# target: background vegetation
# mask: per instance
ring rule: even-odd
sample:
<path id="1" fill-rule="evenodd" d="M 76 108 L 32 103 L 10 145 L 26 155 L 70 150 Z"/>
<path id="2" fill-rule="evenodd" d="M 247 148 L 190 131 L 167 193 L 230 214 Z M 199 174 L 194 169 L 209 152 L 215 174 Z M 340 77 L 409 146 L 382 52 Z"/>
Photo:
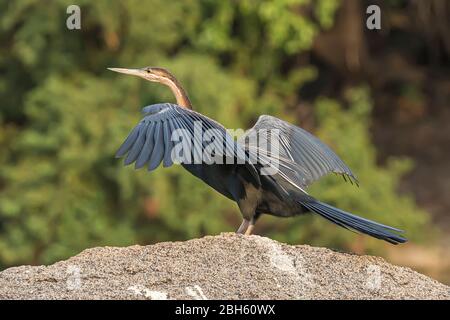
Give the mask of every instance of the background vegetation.
<path id="1" fill-rule="evenodd" d="M 416 34 L 411 63 L 417 58 L 425 71 L 448 62 L 448 53 L 438 31 L 431 35 L 439 45 L 436 53 L 431 49 L 437 44 L 406 26 L 395 26 L 395 15 L 412 5 L 407 1 L 387 1 L 382 4 L 383 26 L 381 31 L 365 30 L 365 2 L 325 0 L 229 1 L 137 1 L 76 1 L 82 12 L 82 30 L 68 30 L 66 8 L 74 1 L 0 1 L 0 228 L 0 269 L 11 265 L 50 263 L 70 256 L 88 247 L 107 245 L 121 246 L 189 238 L 235 230 L 241 219 L 236 205 L 208 188 L 178 167 L 148 173 L 123 166 L 114 156 L 115 151 L 140 117 L 140 108 L 148 104 L 175 100 L 167 88 L 109 72 L 106 67 L 124 67 L 163 66 L 172 71 L 185 86 L 196 109 L 231 128 L 249 128 L 261 113 L 276 115 L 312 131 L 333 147 L 350 166 L 360 179 L 361 187 L 357 188 L 332 175 L 314 185 L 309 191 L 322 200 L 372 219 L 404 229 L 413 244 L 427 243 L 434 238 L 435 230 L 427 212 L 417 206 L 413 196 L 398 191 L 402 177 L 414 167 L 412 161 L 403 157 L 380 157 L 373 138 L 373 124 L 377 119 L 379 92 L 399 87 L 392 95 L 406 99 L 404 114 L 414 114 L 414 104 L 426 100 L 419 82 L 406 78 L 392 85 L 386 78 L 389 71 L 376 65 L 374 57 L 397 50 L 410 50 L 411 44 L 404 40 L 411 32 Z M 262 217 L 255 232 L 292 243 L 306 243 L 359 252 L 387 254 L 385 244 L 341 229 L 319 218 L 307 216 L 288 220 Z"/>

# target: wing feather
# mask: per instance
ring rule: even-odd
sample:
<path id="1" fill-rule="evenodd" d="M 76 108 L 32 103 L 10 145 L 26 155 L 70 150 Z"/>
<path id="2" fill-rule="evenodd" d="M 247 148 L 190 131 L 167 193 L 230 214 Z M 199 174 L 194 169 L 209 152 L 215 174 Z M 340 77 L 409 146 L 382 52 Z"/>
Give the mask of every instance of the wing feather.
<path id="1" fill-rule="evenodd" d="M 141 128 L 142 124 L 140 123 L 139 125 L 134 128 L 120 147 L 116 153 L 116 157 L 122 157 L 128 152 L 135 142 L 138 136 L 140 128 Z"/>
<path id="2" fill-rule="evenodd" d="M 249 130 L 239 139 L 239 143 L 247 149 L 250 147 L 261 149 L 266 151 L 271 150 L 270 156 L 273 158 L 282 159 L 286 163 L 291 162 L 289 170 L 285 167 L 280 169 L 284 175 L 289 176 L 295 169 L 297 176 L 294 180 L 298 183 L 302 182 L 304 187 L 310 184 L 326 174 L 332 172 L 340 174 L 357 183 L 356 177 L 344 162 L 326 145 L 316 137 L 304 130 L 275 117 L 263 115 L 258 120 L 254 127 Z M 275 143 L 263 135 L 273 129 L 276 129 L 275 133 L 279 133 L 278 140 L 279 149 L 273 151 Z M 259 138 L 256 140 L 246 139 L 254 134 Z"/>
<path id="3" fill-rule="evenodd" d="M 136 140 L 124 162 L 125 166 L 130 164 L 136 160 L 140 152 L 145 141 L 146 135 L 146 125 L 144 124 L 140 126 L 140 127 L 137 139 Z"/>
<path id="4" fill-rule="evenodd" d="M 130 164 L 136 161 L 135 167 L 140 168 L 148 164 L 148 170 L 153 170 L 157 168 L 162 161 L 165 167 L 171 166 L 174 162 L 172 158 L 172 151 L 178 141 L 172 141 L 174 132 L 179 129 L 184 129 L 179 131 L 180 137 L 183 141 L 189 141 L 192 146 L 191 150 L 182 150 L 191 152 L 191 160 L 201 160 L 204 165 L 211 163 L 204 158 L 211 156 L 204 152 L 205 147 L 213 143 L 215 148 L 216 155 L 225 156 L 224 146 L 232 153 L 228 155 L 242 162 L 249 171 L 254 180 L 257 185 L 261 184 L 256 168 L 251 164 L 246 161 L 246 150 L 232 138 L 225 128 L 217 122 L 197 112 L 172 104 L 166 103 L 148 106 L 143 109 L 145 116 L 131 132 L 126 139 L 117 152 L 118 157 L 125 157 L 125 164 Z M 210 129 L 213 129 L 219 132 L 220 138 L 213 141 L 204 141 L 203 137 L 205 132 Z M 202 131 L 202 135 L 196 135 L 194 131 L 197 131 L 195 125 L 196 120 L 201 124 Z"/>
<path id="5" fill-rule="evenodd" d="M 165 151 L 164 149 L 163 165 L 164 167 L 168 167 L 172 165 L 173 163 L 171 156 L 171 151 L 173 147 L 173 142 L 171 139 L 170 129 L 171 127 L 171 120 L 166 121 L 168 122 L 163 123 L 164 135 Z"/>
<path id="6" fill-rule="evenodd" d="M 161 123 L 159 120 L 156 124 L 154 135 L 154 146 L 149 162 L 148 166 L 148 170 L 151 171 L 157 168 L 161 162 L 164 154 L 164 149 L 165 149 L 162 130 Z"/>
<path id="7" fill-rule="evenodd" d="M 135 165 L 135 169 L 137 169 L 141 168 L 149 161 L 151 153 L 153 149 L 154 144 L 153 139 L 153 134 L 155 126 L 155 124 L 151 123 L 147 128 L 146 136 L 146 140 L 136 161 Z"/>

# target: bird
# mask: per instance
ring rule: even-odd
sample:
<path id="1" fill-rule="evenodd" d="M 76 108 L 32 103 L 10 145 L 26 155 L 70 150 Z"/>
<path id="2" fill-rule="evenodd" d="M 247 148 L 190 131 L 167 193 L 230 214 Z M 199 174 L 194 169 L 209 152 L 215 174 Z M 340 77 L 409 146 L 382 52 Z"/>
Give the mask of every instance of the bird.
<path id="1" fill-rule="evenodd" d="M 336 154 L 331 148 L 307 131 L 276 117 L 268 115 L 261 115 L 254 126 L 236 139 L 218 122 L 194 110 L 191 102 L 186 92 L 174 75 L 165 68 L 156 67 L 132 68 L 107 68 L 112 71 L 134 76 L 169 87 L 176 99 L 176 103 L 160 103 L 147 106 L 142 109 L 144 117 L 131 131 L 116 153 L 116 158 L 124 158 L 124 165 L 135 164 L 136 169 L 146 166 L 149 171 L 155 170 L 162 162 L 163 167 L 170 167 L 175 163 L 181 165 L 190 173 L 229 199 L 236 202 L 243 219 L 236 233 L 246 235 L 252 234 L 256 222 L 263 213 L 279 217 L 291 217 L 311 213 L 316 214 L 341 227 L 357 233 L 362 233 L 393 244 L 405 243 L 407 239 L 401 235 L 405 231 L 358 216 L 325 203 L 308 194 L 307 187 L 322 176 L 333 173 L 343 176 L 346 181 L 358 184 L 358 180 L 347 165 Z M 203 139 L 206 134 L 210 134 L 210 139 Z"/>

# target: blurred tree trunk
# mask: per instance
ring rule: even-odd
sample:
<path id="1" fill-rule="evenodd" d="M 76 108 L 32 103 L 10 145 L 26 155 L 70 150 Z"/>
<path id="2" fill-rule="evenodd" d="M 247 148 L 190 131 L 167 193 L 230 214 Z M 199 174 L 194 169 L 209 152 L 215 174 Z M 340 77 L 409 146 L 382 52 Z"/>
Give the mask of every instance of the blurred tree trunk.
<path id="1" fill-rule="evenodd" d="M 366 42 L 364 36 L 365 21 L 364 18 L 366 16 L 360 13 L 366 12 L 362 6 L 362 2 L 358 0 L 344 0 L 337 14 L 334 27 L 330 30 L 322 33 L 317 37 L 313 47 L 313 52 L 319 57 L 325 61 L 334 68 L 338 70 L 343 74 L 349 73 L 353 76 L 361 73 L 362 66 L 366 64 L 368 58 Z"/>

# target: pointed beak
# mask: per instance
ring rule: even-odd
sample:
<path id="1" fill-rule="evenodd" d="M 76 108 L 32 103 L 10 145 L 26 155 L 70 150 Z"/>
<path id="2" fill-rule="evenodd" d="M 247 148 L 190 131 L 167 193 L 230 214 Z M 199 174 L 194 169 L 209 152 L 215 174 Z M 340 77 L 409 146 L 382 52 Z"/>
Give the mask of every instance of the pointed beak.
<path id="1" fill-rule="evenodd" d="M 130 75 L 141 76 L 142 74 L 142 70 L 138 69 L 134 69 L 118 68 L 106 68 L 109 70 L 116 72 Z"/>

